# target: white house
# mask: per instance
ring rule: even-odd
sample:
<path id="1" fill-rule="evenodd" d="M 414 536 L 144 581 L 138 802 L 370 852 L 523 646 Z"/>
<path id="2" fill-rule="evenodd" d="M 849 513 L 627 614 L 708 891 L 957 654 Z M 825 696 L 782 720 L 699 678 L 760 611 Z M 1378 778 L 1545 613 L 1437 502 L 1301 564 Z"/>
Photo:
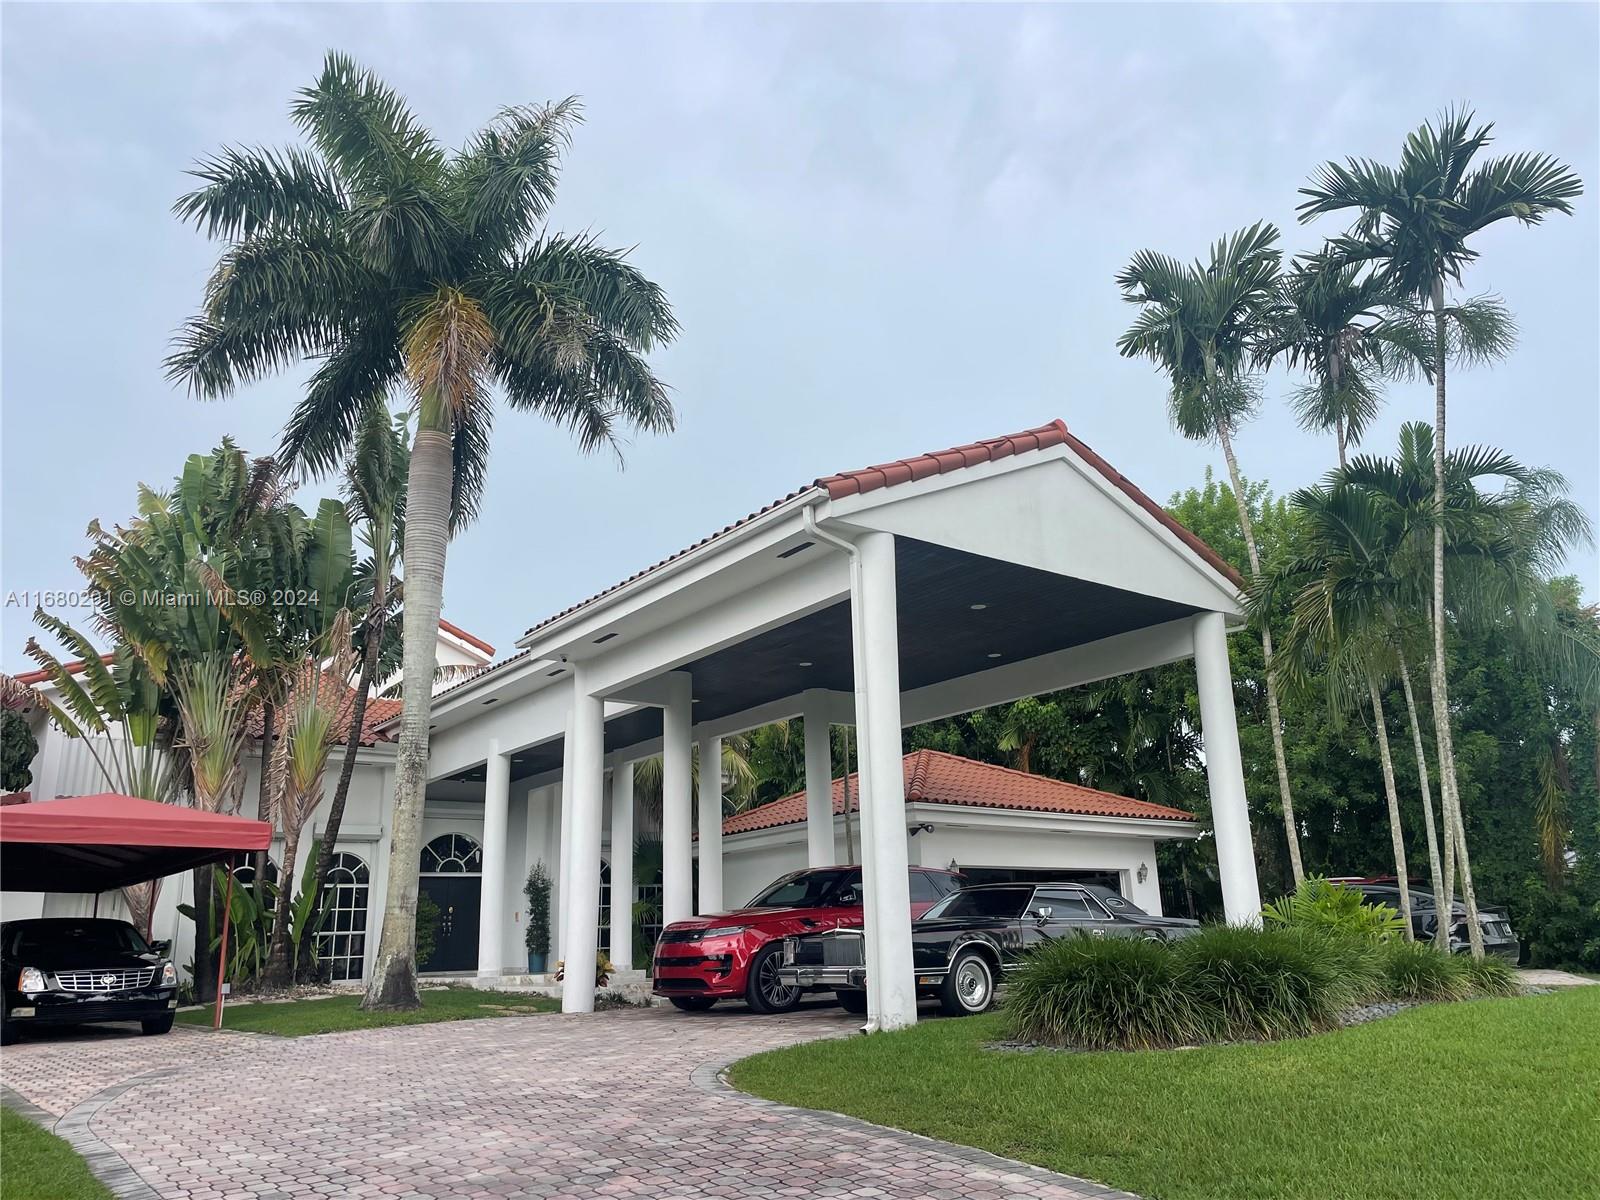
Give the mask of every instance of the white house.
<path id="1" fill-rule="evenodd" d="M 1149 912 L 1162 913 L 1156 857 L 1158 841 L 1195 838 L 1200 832 L 1192 813 L 924 748 L 903 758 L 908 857 L 910 865 L 959 869 L 972 883 L 1067 880 L 1110 886 Z M 724 893 L 731 906 L 746 901 L 779 876 L 808 865 L 806 793 L 800 792 L 728 817 L 723 824 Z M 844 816 L 847 790 L 852 813 L 860 814 L 859 776 L 833 780 L 832 804 L 836 862 L 853 861 L 848 844 L 858 841 L 854 828 L 847 832 Z"/>
<path id="2" fill-rule="evenodd" d="M 720 762 L 720 737 L 784 718 L 802 717 L 806 735 L 805 862 L 820 866 L 840 860 L 827 730 L 834 722 L 856 726 L 860 765 L 859 855 L 865 879 L 869 1024 L 888 1029 L 914 1021 L 906 864 L 917 860 L 981 864 L 965 849 L 1000 832 L 1040 834 L 1039 815 L 907 799 L 901 744 L 902 727 L 1194 657 L 1219 870 L 1229 920 L 1256 921 L 1260 905 L 1237 739 L 1225 633 L 1242 624 L 1240 579 L 1220 558 L 1057 421 L 1013 435 L 820 478 L 614 586 L 530 627 L 512 655 L 434 694 L 421 884 L 446 914 L 434 965 L 496 980 L 524 970 L 522 881 L 529 864 L 543 860 L 557 881 L 554 954 L 582 960 L 593 956 L 605 927 L 616 966 L 631 967 L 632 854 L 610 854 L 636 837 L 633 763 L 662 756 L 662 908 L 668 922 L 744 901 L 767 869 L 763 831 L 736 828 L 725 836 L 719 794 L 693 795 L 691 760 Z M 362 754 L 367 775 L 339 843 L 352 862 L 349 922 L 365 928 L 364 960 L 373 952 L 387 863 L 390 721 Z M 1071 814 L 1071 854 L 1046 866 L 1129 872 L 1132 898 L 1154 904 L 1153 838 L 1177 826 L 1134 827 L 1144 818 Z M 1025 867 L 1043 837 L 991 843 L 996 866 Z M 567 1011 L 587 1011 L 594 999 L 581 972 L 571 973 L 562 1000 Z M 799 866 L 798 838 L 791 828 L 783 860 Z"/>

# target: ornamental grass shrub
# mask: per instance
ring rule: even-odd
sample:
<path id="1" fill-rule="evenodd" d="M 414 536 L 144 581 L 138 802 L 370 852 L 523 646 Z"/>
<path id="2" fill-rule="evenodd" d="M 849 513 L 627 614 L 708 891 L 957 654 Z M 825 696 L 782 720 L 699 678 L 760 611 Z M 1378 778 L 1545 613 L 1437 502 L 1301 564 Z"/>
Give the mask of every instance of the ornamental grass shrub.
<path id="1" fill-rule="evenodd" d="M 1047 1045 L 1138 1049 L 1185 1044 L 1214 1037 L 1218 1027 L 1216 1012 L 1205 1005 L 1183 977 L 1180 961 L 1165 944 L 1126 938 L 1097 939 L 1085 936 L 1057 939 L 1038 948 L 1009 982 L 1003 1008 L 1014 1037 Z"/>
<path id="2" fill-rule="evenodd" d="M 1429 945 L 1309 927 L 1243 928 L 1211 925 L 1190 938 L 1168 944 L 1125 938 L 1070 937 L 1049 942 L 1034 951 L 1009 981 L 1003 1009 L 1011 1037 L 1032 1043 L 1088 1049 L 1151 1049 L 1214 1041 L 1265 1040 L 1304 1035 L 1337 1026 L 1341 1015 L 1360 1004 L 1393 1000 L 1426 1001 L 1463 999 L 1471 995 L 1512 995 L 1521 990 L 1514 971 L 1503 962 L 1446 955 Z"/>
<path id="3" fill-rule="evenodd" d="M 1395 999 L 1426 1001 L 1459 1000 L 1472 993 L 1472 983 L 1465 964 L 1471 959 L 1441 952 L 1428 943 L 1414 942 L 1392 942 L 1383 945 L 1382 956 L 1386 995 Z"/>

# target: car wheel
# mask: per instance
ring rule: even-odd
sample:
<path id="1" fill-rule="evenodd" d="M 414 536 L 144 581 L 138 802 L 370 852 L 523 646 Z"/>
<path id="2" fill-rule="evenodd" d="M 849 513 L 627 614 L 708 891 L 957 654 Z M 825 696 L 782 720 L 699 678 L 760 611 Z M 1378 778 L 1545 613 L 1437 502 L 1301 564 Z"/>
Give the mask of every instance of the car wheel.
<path id="1" fill-rule="evenodd" d="M 955 1016 L 974 1015 L 986 1011 L 993 1003 L 995 996 L 994 972 L 987 958 L 978 950 L 965 950 L 957 954 L 939 990 L 940 1009 L 944 1014 Z"/>
<path id="2" fill-rule="evenodd" d="M 777 974 L 782 965 L 783 947 L 781 941 L 775 941 L 758 951 L 750 966 L 745 999 L 754 1011 L 765 1014 L 789 1012 L 797 1007 L 801 997 L 800 987 L 782 983 Z"/>
<path id="3" fill-rule="evenodd" d="M 163 1016 L 141 1021 L 141 1027 L 143 1035 L 162 1035 L 170 1032 L 173 1027 L 175 1018 L 173 1014 L 169 1013 Z"/>
<path id="4" fill-rule="evenodd" d="M 866 1014 L 868 1007 L 867 993 L 863 990 L 853 990 L 847 989 L 836 992 L 836 996 L 839 1006 L 850 1014 L 862 1015 Z"/>
<path id="5" fill-rule="evenodd" d="M 701 996 L 675 996 L 668 999 L 675 1008 L 685 1012 L 703 1012 L 708 1011 L 716 1004 L 716 998 Z"/>

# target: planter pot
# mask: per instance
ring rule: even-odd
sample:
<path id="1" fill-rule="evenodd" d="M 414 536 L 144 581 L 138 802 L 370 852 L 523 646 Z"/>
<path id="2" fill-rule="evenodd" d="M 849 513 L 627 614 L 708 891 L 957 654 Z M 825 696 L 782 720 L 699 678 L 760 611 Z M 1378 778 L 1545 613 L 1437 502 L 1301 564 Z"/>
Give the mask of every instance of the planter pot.
<path id="1" fill-rule="evenodd" d="M 542 974 L 547 972 L 547 954 L 528 951 L 528 974 Z"/>

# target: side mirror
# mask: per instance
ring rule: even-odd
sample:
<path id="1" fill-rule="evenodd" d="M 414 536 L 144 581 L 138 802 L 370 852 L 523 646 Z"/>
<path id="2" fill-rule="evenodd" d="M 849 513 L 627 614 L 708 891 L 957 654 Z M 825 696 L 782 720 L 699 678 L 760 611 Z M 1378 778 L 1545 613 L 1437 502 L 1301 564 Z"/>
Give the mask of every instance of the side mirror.
<path id="1" fill-rule="evenodd" d="M 1050 906 L 1042 906 L 1034 909 L 1034 916 L 1041 921 L 1046 921 L 1051 919 L 1053 914 L 1053 908 Z"/>
<path id="2" fill-rule="evenodd" d="M 161 957 L 166 958 L 170 957 L 173 943 L 169 940 L 158 940 L 150 942 L 152 952 Z"/>

